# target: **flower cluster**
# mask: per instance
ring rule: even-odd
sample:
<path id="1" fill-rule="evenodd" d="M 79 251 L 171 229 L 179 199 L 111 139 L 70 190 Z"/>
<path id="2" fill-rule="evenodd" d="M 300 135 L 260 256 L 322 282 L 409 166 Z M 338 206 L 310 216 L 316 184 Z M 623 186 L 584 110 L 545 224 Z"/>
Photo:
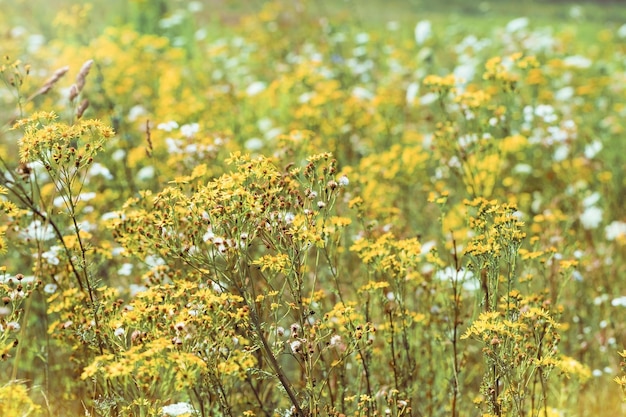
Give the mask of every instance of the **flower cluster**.
<path id="1" fill-rule="evenodd" d="M 22 2 L 3 4 L 0 86 L 0 371 L 12 381 L 0 388 L 0 414 L 126 416 L 137 415 L 462 416 L 476 411 L 495 416 L 620 414 L 621 357 L 626 324 L 617 319 L 624 310 L 626 223 L 623 212 L 623 155 L 626 31 L 617 9 L 584 4 L 570 9 L 567 28 L 544 29 L 529 19 L 498 15 L 507 5 L 463 4 L 474 16 L 423 18 L 389 1 L 382 15 L 374 2 L 357 2 L 352 13 L 325 15 L 321 1 L 267 1 L 255 11 L 190 2 L 155 0 L 120 5 L 99 1 L 58 10 L 56 18 L 33 20 Z M 475 16 L 493 16 L 494 25 L 476 25 Z M 583 17 L 610 16 L 601 27 Z"/>

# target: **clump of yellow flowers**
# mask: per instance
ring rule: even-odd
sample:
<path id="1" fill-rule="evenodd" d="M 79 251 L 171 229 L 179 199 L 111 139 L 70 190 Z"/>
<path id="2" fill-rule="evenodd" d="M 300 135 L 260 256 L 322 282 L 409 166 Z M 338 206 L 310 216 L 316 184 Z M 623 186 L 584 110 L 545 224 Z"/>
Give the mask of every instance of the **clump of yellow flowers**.
<path id="1" fill-rule="evenodd" d="M 351 17 L 325 16 L 316 1 L 267 1 L 256 14 L 221 19 L 204 2 L 136 1 L 122 14 L 115 3 L 98 1 L 62 10 L 36 34 L 24 12 L 14 24 L 20 2 L 7 3 L 0 18 L 3 50 L 0 65 L 0 265 L 0 372 L 10 379 L 0 385 L 0 415 L 219 416 L 383 417 L 481 415 L 503 417 L 620 414 L 622 386 L 625 324 L 616 319 L 624 307 L 626 220 L 623 214 L 623 131 L 626 28 L 611 27 L 598 33 L 597 44 L 585 48 L 575 29 L 540 31 L 526 18 L 489 29 L 459 26 L 449 31 L 424 19 L 415 26 L 414 39 L 406 39 L 405 18 L 371 31 Z"/>

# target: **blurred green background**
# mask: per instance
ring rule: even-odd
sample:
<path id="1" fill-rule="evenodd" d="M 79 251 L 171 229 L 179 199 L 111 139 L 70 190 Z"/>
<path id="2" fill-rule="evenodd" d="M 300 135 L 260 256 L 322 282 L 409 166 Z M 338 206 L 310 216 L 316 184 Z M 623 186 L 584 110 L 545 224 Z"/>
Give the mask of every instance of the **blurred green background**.
<path id="1" fill-rule="evenodd" d="M 366 28 L 384 25 L 390 21 L 412 24 L 421 19 L 430 19 L 434 24 L 453 25 L 470 28 L 479 33 L 488 33 L 491 28 L 517 17 L 525 16 L 531 19 L 531 24 L 553 26 L 557 29 L 573 25 L 584 33 L 592 33 L 601 28 L 614 29 L 626 23 L 626 0 L 571 1 L 567 0 L 507 0 L 491 1 L 469 0 L 310 0 L 302 3 L 312 12 L 321 16 L 348 15 Z M 112 0 L 105 2 L 94 2 L 95 15 L 103 17 L 92 22 L 86 31 L 97 32 L 105 26 L 129 23 L 146 8 L 147 1 L 158 4 L 163 16 L 169 12 L 189 3 L 197 3 L 202 10 L 198 15 L 198 25 L 206 25 L 212 22 L 234 23 L 242 16 L 260 10 L 266 2 L 265 0 L 206 0 L 191 2 L 184 0 Z M 67 0 L 1 0 L 0 4 L 5 14 L 13 16 L 22 16 L 23 23 L 36 21 L 43 35 L 53 35 L 54 23 L 51 17 L 59 10 L 82 2 Z M 297 4 L 300 0 L 288 0 Z"/>

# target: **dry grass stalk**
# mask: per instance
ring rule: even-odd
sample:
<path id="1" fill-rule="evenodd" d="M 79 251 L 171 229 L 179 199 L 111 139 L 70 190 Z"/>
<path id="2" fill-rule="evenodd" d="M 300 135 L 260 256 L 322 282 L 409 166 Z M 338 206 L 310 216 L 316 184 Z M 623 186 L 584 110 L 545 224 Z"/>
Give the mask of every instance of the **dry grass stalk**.
<path id="1" fill-rule="evenodd" d="M 69 100 L 72 102 L 78 95 L 79 93 L 78 88 L 76 84 L 72 84 L 72 85 L 70 88 L 69 96 Z"/>
<path id="2" fill-rule="evenodd" d="M 153 151 L 153 144 L 151 138 L 150 121 L 146 119 L 146 137 L 148 145 L 146 149 L 146 153 L 149 158 L 152 157 Z"/>
<path id="3" fill-rule="evenodd" d="M 76 111 L 76 115 L 77 119 L 80 119 L 85 111 L 89 106 L 89 100 L 87 99 L 83 99 L 85 100 L 82 100 Z"/>
<path id="4" fill-rule="evenodd" d="M 92 67 L 94 60 L 89 60 L 84 63 L 79 72 L 76 78 L 76 83 L 72 85 L 70 89 L 70 93 L 69 97 L 70 101 L 73 101 L 83 89 L 86 82 L 86 77 L 89 73 L 91 67 Z"/>
<path id="5" fill-rule="evenodd" d="M 40 89 L 29 98 L 31 101 L 34 97 L 48 93 L 57 82 L 61 78 L 69 71 L 69 66 L 65 66 L 55 71 L 53 75 L 48 79 Z"/>
<path id="6" fill-rule="evenodd" d="M 90 69 L 92 66 L 94 61 L 93 60 L 89 60 L 84 63 L 79 72 L 76 79 L 76 83 L 78 88 L 79 93 L 84 88 L 86 77 L 89 73 Z"/>

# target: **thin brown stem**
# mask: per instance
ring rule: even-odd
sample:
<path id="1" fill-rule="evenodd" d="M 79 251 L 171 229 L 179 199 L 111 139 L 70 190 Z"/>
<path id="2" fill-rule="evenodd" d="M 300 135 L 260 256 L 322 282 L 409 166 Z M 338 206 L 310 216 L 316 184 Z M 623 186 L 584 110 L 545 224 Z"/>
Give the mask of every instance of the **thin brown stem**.
<path id="1" fill-rule="evenodd" d="M 393 314 L 391 310 L 389 310 L 388 315 L 390 327 L 390 344 L 392 364 L 394 380 L 394 385 L 396 390 L 400 390 L 398 380 L 398 372 L 396 360 L 395 346 L 394 335 L 394 327 Z"/>
<path id="2" fill-rule="evenodd" d="M 292 386 L 283 370 L 272 351 L 267 339 L 263 333 L 261 324 L 257 314 L 253 308 L 250 308 L 250 314 L 255 332 L 261 342 L 267 358 L 269 361 L 271 366 L 293 405 L 298 416 L 303 417 L 308 416 L 304 412 L 297 397 L 294 392 Z"/>

